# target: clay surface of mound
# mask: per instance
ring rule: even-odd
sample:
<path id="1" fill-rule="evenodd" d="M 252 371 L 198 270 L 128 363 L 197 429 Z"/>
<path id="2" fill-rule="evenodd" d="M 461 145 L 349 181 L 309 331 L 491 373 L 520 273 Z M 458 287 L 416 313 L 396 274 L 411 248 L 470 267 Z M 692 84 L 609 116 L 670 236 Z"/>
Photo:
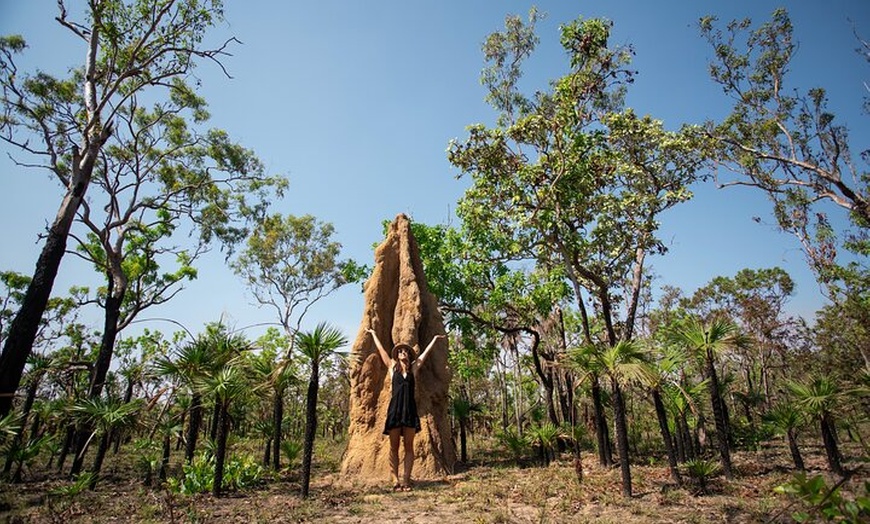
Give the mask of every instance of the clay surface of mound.
<path id="1" fill-rule="evenodd" d="M 446 334 L 435 296 L 428 291 L 417 244 L 412 235 L 409 218 L 400 214 L 394 220 L 384 241 L 375 251 L 375 268 L 365 287 L 363 316 L 352 350 L 349 438 L 341 469 L 343 475 L 365 483 L 382 483 L 389 480 L 389 439 L 383 432 L 391 392 L 386 369 L 366 328 L 373 328 L 388 352 L 397 343 L 405 343 L 413 347 L 418 356 L 435 335 Z M 447 360 L 448 342 L 444 339 L 436 343 L 417 375 L 416 400 L 422 426 L 415 439 L 414 479 L 435 479 L 451 473 L 456 459 L 448 416 L 448 391 L 451 375 Z"/>

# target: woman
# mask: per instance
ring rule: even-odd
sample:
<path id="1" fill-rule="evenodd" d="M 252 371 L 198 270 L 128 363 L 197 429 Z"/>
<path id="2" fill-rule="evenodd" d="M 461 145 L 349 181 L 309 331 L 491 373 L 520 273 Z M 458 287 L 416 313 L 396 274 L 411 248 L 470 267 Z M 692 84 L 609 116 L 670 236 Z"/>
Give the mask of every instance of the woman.
<path id="1" fill-rule="evenodd" d="M 385 423 L 384 434 L 389 436 L 390 444 L 390 459 L 391 477 L 394 484 L 394 491 L 411 491 L 411 474 L 414 458 L 413 442 L 416 432 L 421 429 L 415 398 L 415 377 L 438 339 L 446 339 L 446 335 L 436 335 L 419 357 L 415 359 L 413 348 L 409 345 L 400 343 L 395 345 L 389 355 L 372 328 L 365 330 L 371 334 L 381 358 L 388 369 L 388 376 L 392 385 L 390 402 Z M 404 443 L 404 473 L 400 483 L 398 473 L 398 451 L 400 438 Z"/>

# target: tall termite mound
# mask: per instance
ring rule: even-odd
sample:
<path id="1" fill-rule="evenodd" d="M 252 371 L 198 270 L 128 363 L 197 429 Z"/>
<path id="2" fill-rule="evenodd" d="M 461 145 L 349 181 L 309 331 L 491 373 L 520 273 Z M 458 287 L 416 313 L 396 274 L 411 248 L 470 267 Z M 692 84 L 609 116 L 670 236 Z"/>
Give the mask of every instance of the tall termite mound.
<path id="1" fill-rule="evenodd" d="M 342 474 L 365 483 L 376 483 L 389 479 L 389 439 L 383 432 L 392 386 L 387 379 L 387 371 L 366 328 L 373 328 L 386 350 L 390 351 L 394 344 L 405 343 L 413 347 L 418 356 L 435 335 L 446 333 L 436 299 L 428 289 L 417 244 L 412 235 L 409 218 L 401 213 L 393 221 L 385 240 L 375 250 L 375 268 L 365 287 L 364 313 L 352 350 L 352 364 L 350 380 L 350 414 L 348 446 L 342 461 Z M 443 338 L 436 343 L 417 375 L 416 398 L 422 428 L 415 438 L 415 459 L 413 476 L 418 479 L 437 478 L 451 472 L 456 459 L 448 417 L 448 391 L 451 375 L 447 360 L 447 341 Z"/>

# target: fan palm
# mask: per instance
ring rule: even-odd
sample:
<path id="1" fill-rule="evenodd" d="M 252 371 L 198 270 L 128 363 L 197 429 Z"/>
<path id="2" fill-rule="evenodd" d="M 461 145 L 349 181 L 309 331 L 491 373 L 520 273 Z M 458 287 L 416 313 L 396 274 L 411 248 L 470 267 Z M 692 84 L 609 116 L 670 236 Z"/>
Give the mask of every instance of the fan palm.
<path id="1" fill-rule="evenodd" d="M 172 358 L 160 358 L 156 363 L 156 373 L 162 376 L 170 377 L 189 390 L 190 396 L 190 401 L 188 413 L 188 427 L 185 440 L 185 461 L 188 465 L 192 462 L 203 417 L 202 395 L 195 386 L 195 382 L 205 376 L 212 367 L 211 352 L 206 338 L 200 336 L 180 348 Z"/>
<path id="2" fill-rule="evenodd" d="M 267 445 L 271 447 L 264 454 L 264 458 L 268 455 L 265 466 L 271 465 L 274 470 L 279 470 L 281 466 L 280 459 L 281 443 L 283 439 L 284 405 L 284 396 L 288 387 L 295 383 L 297 379 L 295 367 L 290 359 L 286 357 L 276 361 L 271 354 L 266 356 L 269 358 L 258 358 L 253 363 L 253 370 L 259 381 L 272 390 L 272 419 L 269 425 L 271 431 L 266 435 Z"/>
<path id="3" fill-rule="evenodd" d="M 25 427 L 36 398 L 36 394 L 42 377 L 51 369 L 53 362 L 51 358 L 37 353 L 33 353 L 28 356 L 27 361 L 29 368 L 26 379 L 28 385 L 25 400 L 21 410 L 20 419 L 20 425 L 14 437 L 12 444 L 13 447 L 20 447 L 24 439 Z M 11 454 L 7 459 L 3 472 L 4 475 L 9 474 L 13 461 Z M 33 439 L 37 436 L 31 434 L 29 438 Z"/>
<path id="4" fill-rule="evenodd" d="M 467 425 L 472 413 L 480 411 L 481 405 L 471 401 L 463 394 L 453 398 L 450 407 L 451 413 L 457 420 L 459 425 L 460 447 L 460 459 L 462 463 L 467 463 Z"/>
<path id="5" fill-rule="evenodd" d="M 316 409 L 319 385 L 319 371 L 321 363 L 339 348 L 347 344 L 347 339 L 339 330 L 322 322 L 317 325 L 313 331 L 307 332 L 300 331 L 296 333 L 296 344 L 301 354 L 309 363 L 310 373 L 306 399 L 306 423 L 304 437 L 302 472 L 302 497 L 307 499 L 309 492 L 313 447 L 317 423 Z"/>
<path id="6" fill-rule="evenodd" d="M 545 466 L 548 466 L 554 458 L 556 446 L 558 439 L 566 436 L 565 432 L 558 426 L 548 420 L 539 426 L 532 428 L 529 437 L 532 443 L 537 444 L 540 448 L 542 461 Z"/>
<path id="7" fill-rule="evenodd" d="M 142 403 L 140 399 L 127 403 L 117 398 L 92 397 L 80 401 L 73 407 L 73 411 L 80 416 L 86 427 L 94 428 L 88 439 L 88 443 L 99 434 L 100 440 L 91 473 L 93 475 L 90 482 L 91 490 L 95 487 L 109 443 L 109 438 L 112 431 L 135 423 Z M 87 449 L 87 445 L 82 449 Z"/>
<path id="8" fill-rule="evenodd" d="M 797 435 L 798 429 L 803 423 L 803 417 L 799 410 L 790 402 L 784 402 L 776 405 L 764 415 L 764 420 L 780 433 L 786 435 L 791 455 L 796 469 L 803 471 L 805 467 L 800 451 L 797 444 Z"/>
<path id="9" fill-rule="evenodd" d="M 623 387 L 632 382 L 641 382 L 650 383 L 652 374 L 646 354 L 636 342 L 622 340 L 614 346 L 608 347 L 599 353 L 598 359 L 604 372 L 610 379 L 613 398 L 614 415 L 622 481 L 622 495 L 628 499 L 632 494 L 632 485 L 630 467 L 627 419 Z"/>
<path id="10" fill-rule="evenodd" d="M 679 486 L 682 482 L 677 463 L 677 457 L 674 447 L 669 425 L 667 412 L 663 399 L 663 388 L 671 381 L 671 376 L 685 364 L 685 354 L 676 348 L 670 347 L 664 350 L 660 358 L 650 368 L 649 381 L 647 385 L 650 389 L 657 418 L 665 447 L 672 478 Z"/>
<path id="11" fill-rule="evenodd" d="M 692 319 L 684 327 L 676 329 L 672 334 L 672 341 L 690 352 L 703 358 L 705 365 L 705 374 L 709 381 L 708 385 L 717 433 L 717 440 L 723 472 L 728 479 L 733 478 L 733 472 L 730 454 L 729 432 L 727 423 L 725 405 L 721 392 L 719 379 L 716 369 L 717 355 L 728 349 L 742 348 L 748 345 L 748 340 L 739 330 L 736 324 L 727 320 L 717 319 L 706 325 L 696 319 Z"/>
<path id="12" fill-rule="evenodd" d="M 217 420 L 214 457 L 215 461 L 214 477 L 212 487 L 212 492 L 215 497 L 219 497 L 222 493 L 224 470 L 227 452 L 227 445 L 229 434 L 229 409 L 231 404 L 251 392 L 251 384 L 240 365 L 237 361 L 229 361 L 215 372 L 199 380 L 198 387 L 202 393 L 213 398 L 215 403 Z"/>
<path id="13" fill-rule="evenodd" d="M 789 382 L 789 388 L 796 398 L 797 404 L 811 417 L 819 422 L 822 438 L 826 453 L 829 469 L 838 475 L 845 476 L 845 471 L 841 463 L 841 457 L 837 441 L 833 412 L 839 401 L 842 394 L 836 382 L 828 377 L 816 376 L 805 382 Z"/>
<path id="14" fill-rule="evenodd" d="M 610 442 L 607 422 L 602 397 L 600 377 L 601 371 L 600 362 L 597 358 L 598 348 L 592 345 L 585 345 L 570 350 L 562 362 L 564 366 L 578 374 L 578 383 L 588 380 L 590 388 L 590 395 L 593 402 L 593 406 L 599 462 L 602 467 L 610 467 L 613 463 L 611 451 L 612 447 Z"/>

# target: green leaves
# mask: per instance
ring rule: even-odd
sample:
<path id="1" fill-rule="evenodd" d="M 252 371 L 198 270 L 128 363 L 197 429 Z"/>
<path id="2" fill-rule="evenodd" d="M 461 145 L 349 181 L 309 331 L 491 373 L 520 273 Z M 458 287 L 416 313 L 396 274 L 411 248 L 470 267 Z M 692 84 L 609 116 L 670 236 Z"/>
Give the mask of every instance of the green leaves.
<path id="1" fill-rule="evenodd" d="M 863 522 L 870 518 L 870 482 L 865 481 L 863 485 L 863 492 L 857 492 L 853 500 L 844 497 L 841 491 L 841 482 L 829 488 L 822 474 L 809 477 L 803 473 L 797 473 L 790 481 L 774 488 L 775 493 L 783 494 L 802 501 L 807 509 L 793 512 L 792 517 L 798 522 L 814 522 L 821 518 L 826 521 L 856 523 Z"/>
<path id="2" fill-rule="evenodd" d="M 298 331 L 295 336 L 297 347 L 302 355 L 311 362 L 321 362 L 332 354 L 338 349 L 346 345 L 348 341 L 341 331 L 325 322 L 320 322 L 312 331 Z"/>
<path id="3" fill-rule="evenodd" d="M 731 21 L 724 29 L 716 28 L 716 18 L 702 18 L 699 25 L 702 34 L 716 53 L 710 67 L 711 76 L 733 101 L 732 113 L 720 122 L 707 122 L 706 129 L 717 145 L 711 151 L 716 162 L 727 167 L 738 176 L 723 185 L 748 185 L 764 192 L 773 204 L 774 213 L 782 230 L 798 238 L 818 279 L 832 295 L 840 297 L 852 293 L 867 294 L 866 264 L 844 265 L 838 261 L 837 247 L 854 248 L 847 240 L 853 235 L 866 240 L 869 213 L 867 177 L 853 162 L 848 131 L 827 108 L 826 90 L 818 86 L 790 86 L 788 73 L 798 44 L 786 9 L 776 9 L 769 20 L 753 28 L 749 19 Z M 828 216 L 839 209 L 852 227 L 834 229 Z M 851 285 L 862 280 L 866 282 L 856 289 Z"/>
<path id="4" fill-rule="evenodd" d="M 312 215 L 298 216 L 274 214 L 258 220 L 254 229 L 248 237 L 244 251 L 230 264 L 236 274 L 242 277 L 258 302 L 274 309 L 281 324 L 288 333 L 295 331 L 310 306 L 346 283 L 359 281 L 368 273 L 367 269 L 350 260 L 339 259 L 341 244 L 332 240 L 335 228 L 329 223 L 321 222 Z"/>

